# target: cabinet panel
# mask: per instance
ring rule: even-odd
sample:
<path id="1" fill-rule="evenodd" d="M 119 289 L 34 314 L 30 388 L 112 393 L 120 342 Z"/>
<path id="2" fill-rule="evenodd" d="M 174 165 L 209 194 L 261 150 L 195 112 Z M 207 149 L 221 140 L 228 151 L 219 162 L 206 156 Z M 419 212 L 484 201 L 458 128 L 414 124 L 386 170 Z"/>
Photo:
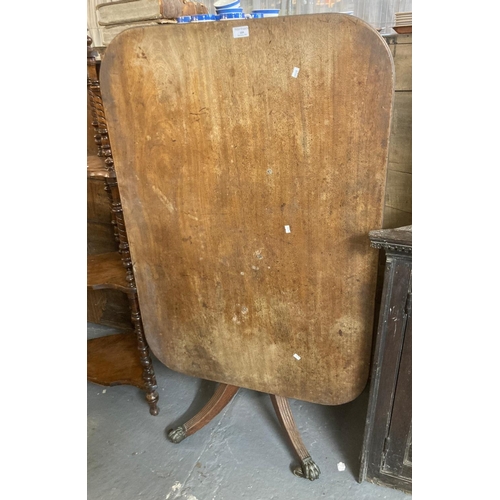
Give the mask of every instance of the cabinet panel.
<path id="1" fill-rule="evenodd" d="M 411 292 L 408 297 L 407 306 L 408 312 L 400 364 L 399 366 L 392 413 L 388 435 L 386 439 L 386 452 L 381 469 L 381 473 L 398 477 L 402 480 L 411 481 L 411 430 L 412 408 L 412 359 Z"/>
<path id="2" fill-rule="evenodd" d="M 382 230 L 369 232 L 373 247 L 385 249 L 385 261 L 384 282 L 371 373 L 371 384 L 362 454 L 360 481 L 366 480 L 410 492 L 412 485 L 412 440 L 411 433 L 412 411 L 412 300 L 411 288 L 412 274 L 411 243 L 411 226 L 392 230 Z"/>

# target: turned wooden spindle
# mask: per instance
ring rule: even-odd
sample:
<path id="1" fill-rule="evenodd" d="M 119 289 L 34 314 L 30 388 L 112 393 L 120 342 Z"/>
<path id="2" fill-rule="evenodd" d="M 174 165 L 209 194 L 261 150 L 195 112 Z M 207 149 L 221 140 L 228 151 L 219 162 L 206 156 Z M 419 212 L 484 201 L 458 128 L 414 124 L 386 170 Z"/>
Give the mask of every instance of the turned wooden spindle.
<path id="1" fill-rule="evenodd" d="M 158 403 L 159 396 L 157 390 L 157 383 L 151 358 L 148 345 L 145 339 L 139 305 L 136 292 L 134 292 L 128 295 L 132 312 L 132 320 L 137 338 L 138 347 L 141 363 L 143 367 L 143 378 L 146 389 L 146 398 L 150 407 L 150 413 L 157 416 L 159 412 Z"/>
<path id="2" fill-rule="evenodd" d="M 92 43 L 91 37 L 87 35 L 87 85 L 92 118 L 92 125 L 95 131 L 94 140 L 98 149 L 97 156 L 105 158 L 105 166 L 107 171 L 113 174 L 111 177 L 114 177 L 114 166 L 107 130 L 107 124 L 105 118 L 101 95 L 97 69 L 97 59 L 96 61 L 97 52 L 91 47 Z M 117 243 L 121 243 L 120 242 L 115 214 L 113 210 L 113 196 L 111 190 L 110 182 L 105 182 L 105 188 L 111 207 L 111 214 L 114 236 Z"/>
<path id="3" fill-rule="evenodd" d="M 96 52 L 92 47 L 92 38 L 87 35 L 87 60 L 88 76 L 87 83 L 92 115 L 92 122 L 95 132 L 94 139 L 98 147 L 98 156 L 105 158 L 104 162 L 109 175 L 104 179 L 105 187 L 110 203 L 115 238 L 118 243 L 118 248 L 124 268 L 129 289 L 127 293 L 131 310 L 131 318 L 137 339 L 137 345 L 143 370 L 143 378 L 145 386 L 146 397 L 152 415 L 157 415 L 159 411 L 157 403 L 159 398 L 156 379 L 148 345 L 145 339 L 140 311 L 127 234 L 123 217 L 122 205 L 114 170 L 114 162 L 108 134 L 107 124 L 101 94 L 97 69 Z"/>
<path id="4" fill-rule="evenodd" d="M 98 108 L 101 108 L 98 101 L 100 97 L 100 89 L 97 70 L 97 59 L 96 61 L 97 52 L 92 47 L 92 40 L 90 36 L 87 36 L 87 84 L 90 106 L 91 104 L 92 124 L 95 131 L 94 139 L 98 148 L 98 156 L 103 156 L 101 139 L 102 119 L 100 123 Z"/>

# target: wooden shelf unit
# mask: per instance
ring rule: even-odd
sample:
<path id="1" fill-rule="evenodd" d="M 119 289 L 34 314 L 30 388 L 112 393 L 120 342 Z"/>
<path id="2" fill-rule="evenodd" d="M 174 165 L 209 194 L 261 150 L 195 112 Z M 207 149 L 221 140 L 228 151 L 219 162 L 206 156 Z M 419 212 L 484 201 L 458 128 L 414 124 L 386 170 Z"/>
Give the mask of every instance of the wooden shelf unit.
<path id="1" fill-rule="evenodd" d="M 114 289 L 119 290 L 125 293 L 135 293 L 136 289 L 131 287 L 127 281 L 121 255 L 119 252 L 112 252 L 101 254 L 88 256 L 87 261 L 87 287 L 94 289 Z"/>
<path id="2" fill-rule="evenodd" d="M 143 368 L 138 355 L 137 348 L 137 340 L 134 332 L 130 331 L 123 333 L 107 336 L 89 340 L 87 344 L 87 379 L 92 382 L 102 385 L 112 386 L 117 385 L 132 385 L 144 390 L 146 389 L 144 381 L 142 376 Z"/>
<path id="3" fill-rule="evenodd" d="M 134 330 L 119 334 L 88 340 L 87 345 L 87 377 L 89 381 L 102 385 L 110 386 L 126 384 L 135 386 L 145 391 L 151 415 L 159 414 L 157 385 L 148 345 L 145 338 L 126 231 L 108 134 L 107 125 L 101 98 L 97 66 L 96 53 L 92 48 L 92 38 L 87 37 L 88 92 L 93 126 L 95 133 L 94 137 L 97 148 L 97 155 L 87 156 L 87 179 L 102 179 L 109 199 L 115 238 L 118 244 L 118 251 L 87 256 L 87 288 L 93 290 L 117 290 L 127 295 Z"/>
<path id="4" fill-rule="evenodd" d="M 110 178 L 115 178 L 116 176 L 114 170 L 107 169 L 104 158 L 100 157 L 96 155 L 87 155 L 87 178 L 97 178 L 101 179 Z"/>

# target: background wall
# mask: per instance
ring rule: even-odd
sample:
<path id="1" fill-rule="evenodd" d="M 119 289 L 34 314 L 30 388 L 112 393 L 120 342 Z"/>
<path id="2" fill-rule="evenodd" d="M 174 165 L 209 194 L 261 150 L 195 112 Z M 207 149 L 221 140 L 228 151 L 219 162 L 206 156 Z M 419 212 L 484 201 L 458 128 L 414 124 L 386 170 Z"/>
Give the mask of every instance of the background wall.
<path id="1" fill-rule="evenodd" d="M 383 228 L 393 228 L 412 224 L 412 34 L 407 35 L 393 35 L 385 37 L 394 59 L 396 80 L 389 150 L 388 165 Z"/>
<path id="2" fill-rule="evenodd" d="M 392 30 L 395 12 L 405 12 L 412 11 L 412 0 L 241 0 L 241 5 L 246 13 L 250 13 L 253 9 L 270 8 L 281 8 L 280 15 L 287 15 L 332 12 L 348 12 L 368 22 L 383 34 L 396 33 Z M 95 8 L 97 4 L 108 3 L 113 0 L 87 0 L 88 6 L 88 34 L 93 38 L 95 47 L 102 47 L 102 36 L 101 29 L 98 25 Z M 215 13 L 214 3 L 218 0 L 199 0 L 207 6 L 210 12 Z"/>

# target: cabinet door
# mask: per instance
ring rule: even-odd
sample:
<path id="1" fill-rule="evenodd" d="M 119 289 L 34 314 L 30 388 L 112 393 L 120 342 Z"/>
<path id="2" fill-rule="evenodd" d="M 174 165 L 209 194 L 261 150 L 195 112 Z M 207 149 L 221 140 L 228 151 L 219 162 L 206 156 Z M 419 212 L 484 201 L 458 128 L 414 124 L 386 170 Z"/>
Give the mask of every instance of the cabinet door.
<path id="1" fill-rule="evenodd" d="M 392 414 L 384 451 L 384 456 L 381 469 L 381 473 L 397 477 L 402 480 L 411 481 L 412 468 L 411 461 L 411 452 L 412 386 L 412 331 L 411 308 L 411 291 L 407 303 L 407 321 L 394 399 Z"/>
<path id="2" fill-rule="evenodd" d="M 412 346 L 411 279 L 412 273 L 411 256 L 389 253 L 387 257 L 379 323 L 372 368 L 372 377 L 361 464 L 360 481 L 366 480 L 410 492 L 412 488 L 411 477 L 411 423 L 412 411 L 411 404 Z"/>

